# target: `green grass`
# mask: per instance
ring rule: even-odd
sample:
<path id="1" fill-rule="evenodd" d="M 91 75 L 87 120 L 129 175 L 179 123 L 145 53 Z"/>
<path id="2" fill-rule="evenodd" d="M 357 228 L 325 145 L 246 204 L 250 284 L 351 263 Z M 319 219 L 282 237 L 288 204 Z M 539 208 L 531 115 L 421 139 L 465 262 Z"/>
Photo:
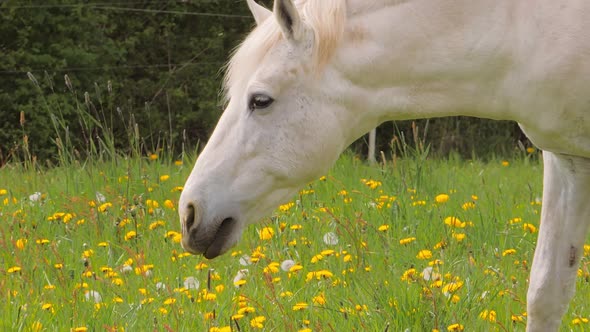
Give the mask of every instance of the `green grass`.
<path id="1" fill-rule="evenodd" d="M 524 330 L 527 280 L 534 247 L 539 220 L 542 167 L 535 156 L 511 161 L 506 167 L 499 161 L 422 160 L 406 159 L 372 167 L 346 154 L 325 178 L 306 185 L 290 205 L 283 205 L 274 215 L 247 229 L 240 244 L 227 254 L 212 261 L 184 254 L 178 242 L 179 223 L 175 208 L 180 192 L 174 188 L 182 186 L 193 164 L 186 160 L 183 165 L 146 158 L 117 159 L 108 163 L 53 168 L 43 171 L 6 167 L 0 171 L 0 293 L 2 297 L 1 330 L 64 331 L 81 327 L 91 331 L 204 331 L 231 326 L 233 331 L 255 331 L 257 318 L 265 331 L 405 331 L 444 331 L 460 323 L 466 331 L 503 331 Z M 586 300 L 590 294 L 584 257 L 576 295 L 563 322 L 562 331 L 583 330 L 588 324 L 574 325 L 573 319 L 590 317 Z M 277 265 L 290 258 L 297 264 L 298 271 L 285 272 Z M 183 282 L 188 276 L 200 281 L 199 289 L 184 289 Z M 423 279 L 422 271 L 433 264 L 434 276 L 440 276 L 439 281 Z M 241 286 L 234 286 L 234 277 L 241 269 L 249 270 Z M 338 244 L 325 244 L 323 237 L 331 231 L 338 237 Z M 485 320 L 478 316 L 485 311 L 496 311 L 495 321 Z M 257 261 L 247 266 L 239 264 L 244 254 Z M 447 217 L 456 217 L 455 227 L 444 224 Z M 35 202 L 28 197 L 38 191 L 43 195 Z M 105 196 L 105 202 L 97 202 L 97 192 Z M 92 297 L 97 292 L 101 298 L 97 303 Z M 297 303 L 308 305 L 295 311 Z"/>

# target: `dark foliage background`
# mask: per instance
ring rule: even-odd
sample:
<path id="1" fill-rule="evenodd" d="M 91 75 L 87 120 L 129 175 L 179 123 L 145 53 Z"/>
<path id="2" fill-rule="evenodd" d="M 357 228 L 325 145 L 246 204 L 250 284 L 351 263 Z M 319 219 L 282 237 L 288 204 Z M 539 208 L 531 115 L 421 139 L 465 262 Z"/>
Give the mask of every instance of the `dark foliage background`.
<path id="1" fill-rule="evenodd" d="M 70 143 L 81 150 L 107 127 L 112 132 L 115 146 L 124 153 L 130 149 L 129 128 L 140 133 L 142 142 L 141 146 L 146 152 L 165 147 L 177 154 L 183 149 L 194 149 L 198 142 L 205 143 L 221 112 L 219 93 L 223 66 L 230 53 L 253 25 L 245 0 L 70 1 L 66 0 L 34 1 L 7 0 L 0 3 L 0 164 L 18 158 L 23 145 L 38 159 L 53 159 L 57 150 L 59 131 L 67 130 L 70 135 Z M 434 153 L 442 155 L 455 151 L 467 156 L 510 153 L 522 135 L 515 123 L 466 118 L 429 119 L 426 140 Z M 401 135 L 412 136 L 411 121 L 382 124 L 378 132 L 379 150 L 388 150 L 393 137 Z M 80 108 L 91 117 L 103 122 L 103 126 L 88 125 L 81 117 Z M 366 150 L 362 138 L 353 147 L 358 153 Z M 426 119 L 417 123 L 418 128 L 426 128 Z M 260 2 L 271 8 L 272 0 Z M 64 74 L 72 81 L 65 83 Z"/>

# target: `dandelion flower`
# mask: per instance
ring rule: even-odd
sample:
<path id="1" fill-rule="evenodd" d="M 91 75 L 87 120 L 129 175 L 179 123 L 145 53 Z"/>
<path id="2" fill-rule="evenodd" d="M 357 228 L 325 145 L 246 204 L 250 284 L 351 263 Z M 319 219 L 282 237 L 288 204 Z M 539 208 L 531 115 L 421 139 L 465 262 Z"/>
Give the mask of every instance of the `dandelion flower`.
<path id="1" fill-rule="evenodd" d="M 451 325 L 450 324 L 447 328 L 447 331 L 462 331 L 464 330 L 464 326 L 461 324 L 456 323 Z"/>
<path id="2" fill-rule="evenodd" d="M 200 282 L 195 277 L 191 276 L 190 276 L 186 278 L 185 279 L 183 283 L 184 288 L 188 290 L 189 289 L 198 289 L 200 285 Z"/>
<path id="3" fill-rule="evenodd" d="M 293 311 L 300 311 L 308 308 L 308 304 L 304 302 L 300 302 L 298 303 L 297 303 L 292 307 Z"/>
<path id="4" fill-rule="evenodd" d="M 432 258 L 432 252 L 429 250 L 425 249 L 420 251 L 419 251 L 416 257 L 417 258 L 423 260 L 429 259 Z"/>
<path id="5" fill-rule="evenodd" d="M 291 260 L 292 259 L 288 259 L 284 261 L 280 264 L 280 266 L 283 271 L 289 272 L 291 268 L 295 265 L 295 261 Z"/>
<path id="6" fill-rule="evenodd" d="M 387 231 L 390 227 L 390 225 L 384 224 L 378 227 L 378 231 L 383 232 Z"/>
<path id="7" fill-rule="evenodd" d="M 399 241 L 400 245 L 406 245 L 411 243 L 415 241 L 416 239 L 416 237 L 407 237 L 409 238 L 404 238 Z"/>
<path id="8" fill-rule="evenodd" d="M 327 232 L 329 233 L 325 233 L 323 237 L 323 242 L 327 245 L 337 245 L 339 241 L 338 237 L 335 233 L 331 232 Z"/>
<path id="9" fill-rule="evenodd" d="M 463 228 L 467 225 L 466 224 L 465 222 L 461 222 L 458 218 L 453 216 L 449 216 L 444 219 L 444 223 L 449 226 L 452 227 L 459 228 Z"/>
<path id="10" fill-rule="evenodd" d="M 450 196 L 446 194 L 440 194 L 435 197 L 435 201 L 440 204 L 443 203 L 447 202 L 449 200 Z"/>
<path id="11" fill-rule="evenodd" d="M 98 303 L 102 301 L 102 298 L 99 292 L 92 290 L 88 290 L 90 291 L 85 292 L 85 299 L 88 301 L 93 301 L 96 303 Z"/>
<path id="12" fill-rule="evenodd" d="M 266 321 L 266 317 L 264 316 L 256 316 L 258 317 L 254 317 L 250 322 L 251 327 L 258 328 L 262 328 L 264 327 L 263 323 Z"/>
<path id="13" fill-rule="evenodd" d="M 275 232 L 273 228 L 271 227 L 264 227 L 263 229 L 259 231 L 259 238 L 262 240 L 269 240 L 274 236 Z"/>

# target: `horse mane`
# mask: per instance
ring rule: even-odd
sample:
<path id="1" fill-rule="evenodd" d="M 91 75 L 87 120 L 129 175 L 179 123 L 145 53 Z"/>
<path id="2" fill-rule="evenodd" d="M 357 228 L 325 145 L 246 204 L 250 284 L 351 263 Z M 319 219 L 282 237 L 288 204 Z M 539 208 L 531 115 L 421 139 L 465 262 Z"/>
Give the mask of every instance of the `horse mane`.
<path id="1" fill-rule="evenodd" d="M 314 34 L 314 48 L 312 54 L 313 71 L 319 73 L 330 60 L 339 44 L 344 33 L 347 13 L 346 1 L 340 0 L 296 0 L 295 4 L 305 25 L 311 28 Z M 233 53 L 232 57 L 226 66 L 226 74 L 224 80 L 224 92 L 225 98 L 227 101 L 232 94 L 232 89 L 242 89 L 244 85 L 258 67 L 260 62 L 274 46 L 278 44 L 283 38 L 280 28 L 273 15 L 256 27 Z"/>

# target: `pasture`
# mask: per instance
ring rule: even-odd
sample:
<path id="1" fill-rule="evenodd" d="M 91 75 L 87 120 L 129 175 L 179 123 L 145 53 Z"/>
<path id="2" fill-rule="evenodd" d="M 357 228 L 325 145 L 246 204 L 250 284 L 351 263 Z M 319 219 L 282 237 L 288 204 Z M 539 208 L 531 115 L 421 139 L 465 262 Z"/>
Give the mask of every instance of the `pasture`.
<path id="1" fill-rule="evenodd" d="M 329 174 L 305 186 L 292 200 L 278 207 L 271 218 L 247 229 L 241 242 L 227 254 L 211 261 L 183 253 L 180 242 L 177 202 L 183 185 L 193 165 L 193 160 L 169 161 L 156 155 L 38 171 L 6 167 L 0 171 L 0 288 L 2 302 L 0 329 L 19 331 L 255 331 L 516 331 L 525 329 L 527 280 L 537 235 L 542 187 L 542 167 L 536 151 L 505 161 L 432 160 L 418 157 L 390 160 L 385 164 L 370 166 L 351 155 L 343 155 Z M 586 245 L 577 280 L 577 292 L 562 325 L 562 331 L 590 329 L 588 259 L 590 247 Z"/>

